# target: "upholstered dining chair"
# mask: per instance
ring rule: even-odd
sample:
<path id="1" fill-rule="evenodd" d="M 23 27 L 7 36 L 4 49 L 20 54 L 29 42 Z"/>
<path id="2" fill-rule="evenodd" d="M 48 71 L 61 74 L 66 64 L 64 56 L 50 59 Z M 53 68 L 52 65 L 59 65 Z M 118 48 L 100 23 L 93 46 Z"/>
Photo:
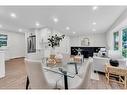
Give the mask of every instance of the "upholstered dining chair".
<path id="1" fill-rule="evenodd" d="M 90 62 L 88 61 L 84 67 L 84 69 L 85 69 L 83 73 L 85 74 L 82 76 L 83 77 L 79 79 L 78 76 L 73 79 L 74 82 L 72 84 L 71 82 L 70 89 L 88 89 L 89 81 L 90 81 L 91 71 L 92 62 Z"/>
<path id="2" fill-rule="evenodd" d="M 68 76 L 68 89 L 88 89 L 89 81 L 90 81 L 91 71 L 92 62 L 89 62 L 89 60 L 84 66 L 83 65 L 84 69 L 82 77 L 81 77 L 77 75 L 73 78 L 69 78 Z M 62 80 L 61 82 L 58 82 L 62 84 L 63 84 Z M 63 86 L 63 88 L 64 88 L 64 87 Z"/>
<path id="3" fill-rule="evenodd" d="M 47 81 L 46 77 L 45 76 L 44 72 L 47 72 L 43 70 L 42 67 L 41 62 L 33 62 L 29 60 L 25 60 L 26 69 L 29 81 L 30 85 L 30 88 L 33 89 L 55 89 L 56 87 L 56 81 L 54 84 Z"/>

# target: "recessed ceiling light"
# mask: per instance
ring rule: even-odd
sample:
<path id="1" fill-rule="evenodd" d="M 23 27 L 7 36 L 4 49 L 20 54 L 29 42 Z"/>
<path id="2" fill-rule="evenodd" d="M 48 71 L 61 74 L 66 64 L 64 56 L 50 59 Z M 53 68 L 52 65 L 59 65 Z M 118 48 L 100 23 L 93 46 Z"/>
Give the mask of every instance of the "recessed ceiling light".
<path id="1" fill-rule="evenodd" d="M 2 28 L 3 27 L 0 23 L 0 28 Z"/>
<path id="2" fill-rule="evenodd" d="M 93 10 L 97 10 L 98 8 L 98 6 L 93 6 L 92 8 Z"/>
<path id="3" fill-rule="evenodd" d="M 74 35 L 76 32 L 73 32 Z"/>
<path id="4" fill-rule="evenodd" d="M 96 25 L 96 22 L 91 23 L 94 25 Z"/>
<path id="5" fill-rule="evenodd" d="M 15 13 L 11 13 L 10 15 L 12 18 L 16 18 L 16 14 Z"/>
<path id="6" fill-rule="evenodd" d="M 92 31 L 96 31 L 96 29 L 92 29 Z"/>
<path id="7" fill-rule="evenodd" d="M 66 30 L 70 30 L 70 27 L 66 27 Z"/>
<path id="8" fill-rule="evenodd" d="M 37 27 L 41 25 L 39 24 L 41 23 L 37 22 L 35 24 Z"/>
<path id="9" fill-rule="evenodd" d="M 19 32 L 22 32 L 22 29 L 18 29 Z"/>
<path id="10" fill-rule="evenodd" d="M 57 19 L 59 18 L 54 17 L 53 20 L 56 24 L 59 20 Z"/>

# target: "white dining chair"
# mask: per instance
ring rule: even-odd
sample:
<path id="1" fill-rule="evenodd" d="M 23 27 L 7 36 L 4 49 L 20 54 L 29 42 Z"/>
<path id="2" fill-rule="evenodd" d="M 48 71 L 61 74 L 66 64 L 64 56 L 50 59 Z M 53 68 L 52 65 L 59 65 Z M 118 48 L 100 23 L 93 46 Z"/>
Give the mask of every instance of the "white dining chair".
<path id="1" fill-rule="evenodd" d="M 74 79 L 71 80 L 73 81 L 75 81 L 71 83 L 69 89 L 88 89 L 89 81 L 90 81 L 91 73 L 92 62 L 89 62 L 89 60 L 86 64 L 84 69 L 85 69 L 83 73 L 84 73 L 83 77 L 81 78 L 80 79 L 77 75 Z"/>
<path id="2" fill-rule="evenodd" d="M 57 80 L 51 83 L 50 82 L 49 80 L 48 82 L 44 73 L 45 72 L 47 71 L 44 71 L 42 66 L 41 62 L 33 62 L 29 60 L 25 60 L 26 69 L 29 81 L 30 85 L 30 88 L 33 89 L 53 89 L 57 88 L 56 82 Z M 53 77 L 52 78 L 53 80 Z"/>
<path id="3" fill-rule="evenodd" d="M 78 75 L 77 75 L 73 78 L 68 77 L 68 89 L 88 89 L 89 81 L 90 81 L 91 71 L 92 62 L 89 62 L 89 60 L 84 66 L 83 65 L 84 69 L 82 77 L 81 77 Z M 62 90 L 64 87 L 63 86 L 63 82 L 62 80 L 59 82 L 59 86 L 61 83 L 62 86 Z"/>

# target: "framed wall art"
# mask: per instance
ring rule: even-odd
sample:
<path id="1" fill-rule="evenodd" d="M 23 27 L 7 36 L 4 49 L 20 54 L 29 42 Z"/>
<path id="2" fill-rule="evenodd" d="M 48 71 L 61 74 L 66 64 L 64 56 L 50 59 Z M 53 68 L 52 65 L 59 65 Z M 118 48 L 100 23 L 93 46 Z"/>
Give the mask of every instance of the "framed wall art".
<path id="1" fill-rule="evenodd" d="M 81 41 L 81 46 L 89 46 L 90 44 L 89 38 L 83 38 Z"/>
<path id="2" fill-rule="evenodd" d="M 36 36 L 34 35 L 30 36 L 27 38 L 27 49 L 28 53 L 32 53 L 36 52 Z"/>
<path id="3" fill-rule="evenodd" d="M 5 46 L 7 46 L 7 42 L 8 36 L 3 34 L 0 34 L 0 47 Z"/>

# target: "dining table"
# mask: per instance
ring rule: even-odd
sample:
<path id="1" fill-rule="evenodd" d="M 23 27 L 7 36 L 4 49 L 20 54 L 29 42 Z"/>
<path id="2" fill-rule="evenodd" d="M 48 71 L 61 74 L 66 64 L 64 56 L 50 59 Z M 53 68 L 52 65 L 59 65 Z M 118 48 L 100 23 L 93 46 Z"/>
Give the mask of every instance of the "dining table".
<path id="1" fill-rule="evenodd" d="M 68 89 L 68 77 L 73 79 L 78 73 L 78 72 L 80 69 L 82 65 L 82 63 L 78 63 L 74 61 L 71 61 L 71 63 L 68 59 L 68 61 L 62 61 L 60 64 L 62 65 L 55 64 L 52 66 L 48 66 L 46 62 L 48 62 L 46 61 L 44 62 L 43 60 L 43 67 L 44 71 L 50 73 L 51 72 L 57 74 L 59 74 L 61 77 L 62 75 L 61 80 L 65 81 L 64 82 L 64 88 L 67 89 Z"/>

